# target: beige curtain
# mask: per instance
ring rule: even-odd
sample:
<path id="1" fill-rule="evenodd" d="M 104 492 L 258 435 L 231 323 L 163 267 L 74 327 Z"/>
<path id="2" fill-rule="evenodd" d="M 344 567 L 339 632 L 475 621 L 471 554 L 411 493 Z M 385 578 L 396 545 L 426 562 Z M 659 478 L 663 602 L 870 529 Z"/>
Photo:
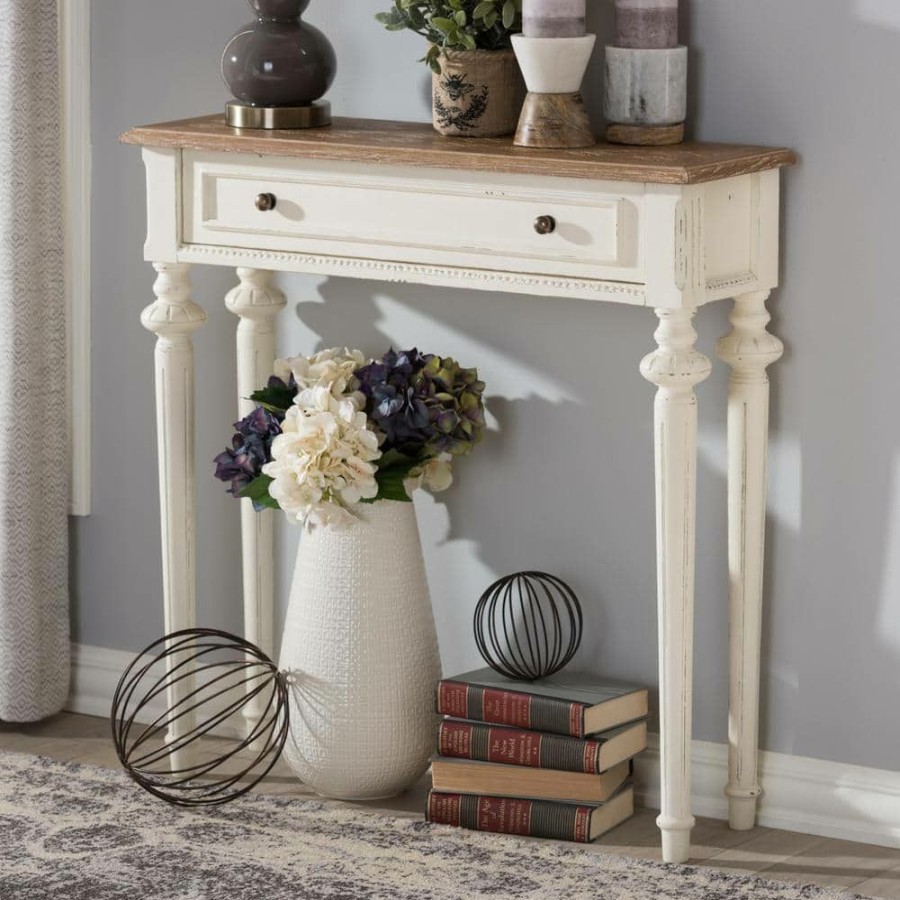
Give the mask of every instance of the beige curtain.
<path id="1" fill-rule="evenodd" d="M 11 722 L 35 721 L 59 711 L 66 699 L 69 677 L 69 628 L 67 518 L 68 488 L 67 388 L 62 175 L 58 70 L 57 0 L 0 0 L 0 107 L 5 121 L 0 129 L 0 720 Z"/>

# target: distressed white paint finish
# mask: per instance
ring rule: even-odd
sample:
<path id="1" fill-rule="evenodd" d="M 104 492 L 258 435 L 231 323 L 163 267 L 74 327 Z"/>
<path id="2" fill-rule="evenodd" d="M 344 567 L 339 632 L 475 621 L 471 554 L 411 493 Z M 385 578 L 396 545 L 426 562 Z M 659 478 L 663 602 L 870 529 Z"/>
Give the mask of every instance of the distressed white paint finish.
<path id="1" fill-rule="evenodd" d="M 732 828 L 746 831 L 754 826 L 760 788 L 757 777 L 759 695 L 767 477 L 769 385 L 766 369 L 783 355 L 783 343 L 765 330 L 770 320 L 765 304 L 769 292 L 755 292 L 736 297 L 731 317 L 732 331 L 718 342 L 717 355 L 732 367 L 728 404 L 728 473 L 730 630 L 729 777 L 726 793 L 729 799 L 729 821 Z"/>
<path id="2" fill-rule="evenodd" d="M 337 162 L 235 158 L 234 154 L 184 151 L 185 202 L 184 244 L 209 245 L 432 265 L 640 283 L 643 279 L 639 270 L 640 216 L 645 190 L 643 185 L 564 178 L 467 172 L 448 177 L 447 171 Z M 552 234 L 538 234 L 534 220 L 543 215 L 553 216 L 557 224 Z M 274 209 L 260 212 L 254 203 L 260 193 L 272 193 L 277 201 Z"/>
<path id="3" fill-rule="evenodd" d="M 177 253 L 179 261 L 196 264 L 255 267 L 326 276 L 373 280 L 391 283 L 410 283 L 420 285 L 513 293 L 522 295 L 558 297 L 645 306 L 648 299 L 644 285 L 606 280 L 567 278 L 496 270 L 384 261 L 363 257 L 349 257 L 225 247 L 210 245 L 182 245 Z"/>
<path id="4" fill-rule="evenodd" d="M 691 320 L 697 308 L 712 301 L 771 289 L 777 283 L 779 175 L 771 172 L 691 186 L 611 183 L 535 176 L 514 176 L 375 164 L 270 158 L 247 154 L 144 149 L 148 187 L 148 259 L 240 267 L 242 283 L 230 303 L 249 330 L 239 339 L 244 379 L 256 381 L 264 354 L 256 355 L 262 322 L 271 321 L 278 303 L 264 269 L 643 305 L 657 310 L 659 349 L 644 360 L 643 374 L 657 386 L 656 427 L 661 698 L 661 825 L 665 861 L 680 862 L 688 857 L 692 822 L 690 768 L 693 588 L 696 460 L 696 385 L 709 374 L 709 361 L 695 350 Z M 265 637 L 269 562 L 256 567 L 261 580 L 248 586 L 248 633 Z M 733 670 L 758 672 L 758 641 L 733 641 Z M 756 758 L 756 724 L 734 732 L 735 754 L 742 759 Z M 193 609 L 193 584 L 172 582 L 166 605 L 176 610 Z M 194 426 L 190 407 L 160 412 L 160 420 L 186 436 Z M 267 557 L 269 542 L 244 520 L 248 556 Z M 556 235 L 536 236 L 532 220 L 547 213 L 558 218 Z M 744 567 L 737 576 L 743 597 L 757 592 L 757 571 Z M 258 212 L 253 201 L 260 192 L 276 193 L 278 215 Z M 752 508 L 763 509 L 765 490 L 755 483 Z M 169 527 L 182 528 L 181 521 L 163 506 Z M 750 514 L 737 516 L 742 532 L 753 526 Z M 182 519 L 193 547 L 193 515 Z M 744 706 L 755 716 L 755 697 L 745 697 Z M 267 299 L 255 310 L 253 291 Z"/>
<path id="5" fill-rule="evenodd" d="M 157 336 L 155 359 L 164 604 L 166 634 L 195 626 L 196 590 L 195 465 L 194 456 L 194 356 L 191 336 L 206 320 L 205 312 L 192 299 L 188 265 L 158 261 L 154 266 L 158 276 L 154 286 L 156 301 L 145 309 L 141 317 L 142 325 Z M 173 770 L 182 768 L 186 761 L 186 753 L 177 749 L 180 736 L 189 729 L 192 716 L 187 714 L 177 720 L 169 730 L 167 741 L 175 747 L 172 762 Z M 191 689 L 190 680 L 186 679 L 168 689 L 167 701 L 171 708 L 187 709 L 185 700 Z M 169 666 L 178 664 L 174 657 Z"/>
<path id="6" fill-rule="evenodd" d="M 656 310 L 660 323 L 655 336 L 659 348 L 644 359 L 640 372 L 659 389 L 655 400 L 655 433 L 660 694 L 661 760 L 661 813 L 657 821 L 662 833 L 664 860 L 681 863 L 690 857 L 690 834 L 694 823 L 690 802 L 691 792 L 690 751 L 692 727 L 692 686 L 697 437 L 697 403 L 694 387 L 709 376 L 712 363 L 694 347 L 697 336 L 692 324 L 693 310 Z"/>
<path id="7" fill-rule="evenodd" d="M 181 208 L 182 204 L 181 189 L 181 151 L 172 149 L 144 148 L 142 152 L 146 173 L 148 231 L 144 247 L 144 257 L 146 261 L 166 260 L 186 262 L 178 258 L 178 250 L 181 239 Z"/>
<path id="8" fill-rule="evenodd" d="M 240 267 L 237 272 L 240 282 L 226 297 L 226 307 L 240 319 L 237 329 L 237 361 L 238 411 L 241 418 L 253 411 L 255 404 L 249 399 L 254 391 L 265 385 L 272 373 L 276 347 L 275 319 L 286 304 L 285 295 L 273 283 L 273 272 Z M 241 500 L 244 613 L 245 637 L 273 658 L 274 652 L 274 513 L 270 511 L 255 512 L 251 500 Z M 264 700 L 260 697 L 243 710 L 250 735 L 263 713 Z"/>

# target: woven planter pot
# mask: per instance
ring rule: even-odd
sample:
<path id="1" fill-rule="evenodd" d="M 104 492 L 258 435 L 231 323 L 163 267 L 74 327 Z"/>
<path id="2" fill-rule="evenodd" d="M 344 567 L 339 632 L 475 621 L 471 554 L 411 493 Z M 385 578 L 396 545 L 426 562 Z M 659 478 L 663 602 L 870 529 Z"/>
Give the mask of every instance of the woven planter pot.
<path id="1" fill-rule="evenodd" d="M 412 503 L 382 501 L 357 508 L 362 520 L 343 531 L 319 526 L 301 536 L 278 668 L 291 672 L 290 705 L 291 730 L 283 755 L 300 779 L 319 794 L 337 799 L 358 800 L 396 796 L 417 781 L 428 767 L 436 735 L 435 690 L 442 671 L 414 507 Z"/>
<path id="2" fill-rule="evenodd" d="M 513 50 L 490 51 L 486 50 L 463 51 L 444 50 L 440 56 L 441 74 L 433 73 L 433 123 L 436 130 L 444 135 L 482 138 L 505 136 L 515 132 L 526 93 L 525 85 Z"/>

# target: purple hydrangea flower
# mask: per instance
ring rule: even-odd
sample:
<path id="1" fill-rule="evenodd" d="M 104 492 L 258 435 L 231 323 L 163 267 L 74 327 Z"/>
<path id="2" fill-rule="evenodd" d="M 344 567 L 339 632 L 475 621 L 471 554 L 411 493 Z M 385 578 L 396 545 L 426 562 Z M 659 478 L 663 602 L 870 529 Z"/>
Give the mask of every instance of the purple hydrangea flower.
<path id="1" fill-rule="evenodd" d="M 228 492 L 237 497 L 248 487 L 250 483 L 262 474 L 262 467 L 271 460 L 271 448 L 274 438 L 282 433 L 281 419 L 262 407 L 257 407 L 251 414 L 234 425 L 237 433 L 233 436 L 231 448 L 224 451 L 215 457 L 216 470 L 215 477 L 230 484 Z"/>
<path id="2" fill-rule="evenodd" d="M 355 372 L 360 384 L 359 390 L 367 397 L 366 412 L 370 419 L 387 436 L 381 450 L 397 449 L 410 455 L 415 455 L 434 435 L 427 407 L 413 385 L 414 375 L 425 367 L 429 358 L 414 349 L 398 352 L 392 349 L 379 361 L 371 363 Z"/>
<path id="3" fill-rule="evenodd" d="M 398 353 L 392 349 L 378 362 L 374 362 L 356 372 L 361 392 L 367 397 L 366 412 L 370 419 L 387 436 L 382 450 L 396 449 L 405 455 L 415 458 L 446 453 L 457 455 L 468 453 L 481 438 L 485 424 L 483 401 L 484 382 L 478 381 L 476 369 L 462 369 L 453 359 L 421 354 L 416 348 Z"/>

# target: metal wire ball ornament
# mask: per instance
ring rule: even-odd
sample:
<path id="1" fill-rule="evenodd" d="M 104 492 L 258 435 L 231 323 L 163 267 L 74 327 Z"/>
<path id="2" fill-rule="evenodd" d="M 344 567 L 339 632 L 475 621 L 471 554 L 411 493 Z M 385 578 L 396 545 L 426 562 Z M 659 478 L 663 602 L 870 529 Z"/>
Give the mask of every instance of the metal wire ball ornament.
<path id="1" fill-rule="evenodd" d="M 288 678 L 261 649 L 240 637 L 213 629 L 190 629 L 166 635 L 143 650 L 123 673 L 114 696 L 111 714 L 112 734 L 119 760 L 131 778 L 151 794 L 175 805 L 191 807 L 224 804 L 248 792 L 266 776 L 280 757 L 289 732 Z M 195 761 L 190 753 L 200 740 L 234 717 L 245 728 L 242 710 L 255 703 L 262 711 L 245 739 L 225 748 L 220 755 Z M 250 759 L 241 754 L 252 748 Z"/>
<path id="2" fill-rule="evenodd" d="M 547 677 L 559 671 L 573 659 L 581 643 L 583 628 L 583 618 L 580 602 L 570 587 L 557 577 L 541 572 L 523 572 L 507 576 L 494 583 L 480 598 L 474 614 L 474 632 L 478 650 L 490 667 L 509 679 L 529 681 Z"/>

